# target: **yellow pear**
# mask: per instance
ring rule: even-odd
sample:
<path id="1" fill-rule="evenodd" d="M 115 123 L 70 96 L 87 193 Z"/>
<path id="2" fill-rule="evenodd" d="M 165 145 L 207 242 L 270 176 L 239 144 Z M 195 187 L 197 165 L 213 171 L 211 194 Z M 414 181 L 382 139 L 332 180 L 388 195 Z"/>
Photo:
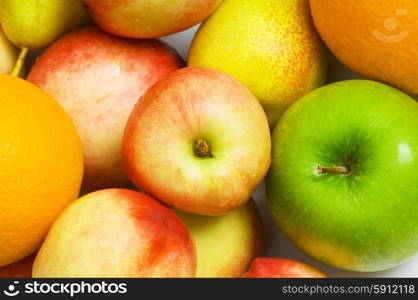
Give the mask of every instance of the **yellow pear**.
<path id="1" fill-rule="evenodd" d="M 309 10 L 308 0 L 224 0 L 215 12 L 200 28 L 193 41 L 189 56 L 189 65 L 213 68 L 225 72 L 238 79 L 251 90 L 263 106 L 269 120 L 270 126 L 273 127 L 287 107 L 306 93 L 320 86 L 325 82 L 327 66 L 325 50 L 314 28 Z"/>

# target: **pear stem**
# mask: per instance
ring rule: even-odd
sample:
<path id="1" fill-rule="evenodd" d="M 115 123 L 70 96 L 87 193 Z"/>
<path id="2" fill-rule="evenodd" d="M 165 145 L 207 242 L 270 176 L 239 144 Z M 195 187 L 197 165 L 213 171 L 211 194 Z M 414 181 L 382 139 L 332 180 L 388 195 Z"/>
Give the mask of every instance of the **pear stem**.
<path id="1" fill-rule="evenodd" d="M 317 166 L 317 170 L 318 174 L 348 174 L 352 171 L 351 170 L 349 167 L 345 166 L 338 166 L 327 168 L 325 168 L 318 164 Z"/>
<path id="2" fill-rule="evenodd" d="M 22 69 L 28 52 L 29 51 L 28 47 L 22 47 L 19 55 L 15 65 L 10 75 L 14 77 L 18 77 L 21 72 Z"/>
<path id="3" fill-rule="evenodd" d="M 194 152 L 198 157 L 202 157 L 202 158 L 206 157 L 211 158 L 213 157 L 210 146 L 207 141 L 201 138 L 200 138 L 194 142 Z"/>

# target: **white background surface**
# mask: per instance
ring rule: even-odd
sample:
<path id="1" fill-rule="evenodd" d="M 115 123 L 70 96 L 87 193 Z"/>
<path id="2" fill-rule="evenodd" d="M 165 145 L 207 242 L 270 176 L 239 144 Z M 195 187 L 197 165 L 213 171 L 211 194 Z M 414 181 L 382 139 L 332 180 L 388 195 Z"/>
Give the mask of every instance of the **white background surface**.
<path id="1" fill-rule="evenodd" d="M 395 268 L 383 272 L 367 273 L 353 272 L 336 269 L 325 265 L 312 259 L 298 249 L 282 235 L 274 223 L 271 215 L 266 206 L 265 197 L 264 186 L 260 186 L 253 195 L 259 207 L 262 218 L 264 229 L 264 247 L 263 256 L 288 258 L 298 260 L 312 265 L 325 272 L 331 277 L 418 277 L 418 255 L 407 262 Z M 198 27 L 198 25 L 186 31 L 162 39 L 175 48 L 186 61 L 191 41 Z M 330 62 L 329 79 L 330 82 L 360 77 L 351 72 L 335 59 Z"/>

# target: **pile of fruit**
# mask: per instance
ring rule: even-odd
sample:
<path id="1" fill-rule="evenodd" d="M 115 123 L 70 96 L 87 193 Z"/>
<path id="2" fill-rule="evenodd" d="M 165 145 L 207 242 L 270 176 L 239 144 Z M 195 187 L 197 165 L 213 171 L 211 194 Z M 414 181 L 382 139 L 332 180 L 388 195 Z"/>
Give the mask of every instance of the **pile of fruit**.
<path id="1" fill-rule="evenodd" d="M 261 257 L 263 241 L 261 221 L 252 193 L 265 180 L 268 205 L 281 231 L 304 252 L 321 262 L 343 269 L 358 271 L 380 271 L 397 266 L 418 253 L 418 103 L 410 96 L 418 93 L 418 12 L 415 0 L 118 0 L 0 0 L 0 74 L 0 119 L 0 277 L 37 277 L 326 277 L 324 273 L 303 263 L 283 258 Z M 167 44 L 157 39 L 189 28 L 204 21 L 194 38 L 186 62 Z M 326 85 L 328 48 L 342 63 L 366 79 L 342 81 Z"/>

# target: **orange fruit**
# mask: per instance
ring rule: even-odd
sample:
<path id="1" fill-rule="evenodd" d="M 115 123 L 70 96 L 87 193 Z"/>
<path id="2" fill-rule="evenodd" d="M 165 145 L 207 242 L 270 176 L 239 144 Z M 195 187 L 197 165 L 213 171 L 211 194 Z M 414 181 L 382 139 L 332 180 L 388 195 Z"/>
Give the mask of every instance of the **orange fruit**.
<path id="1" fill-rule="evenodd" d="M 27 256 L 38 249 L 50 226 L 60 212 L 78 196 L 83 172 L 83 161 L 81 141 L 71 120 L 61 106 L 50 96 L 37 87 L 26 81 L 6 75 L 0 73 L 0 224 L 0 267 L 17 261 Z"/>
<path id="2" fill-rule="evenodd" d="M 364 77 L 389 84 L 411 93 L 418 94 L 418 6 L 417 0 L 310 0 L 311 10 L 315 25 L 325 43 L 340 61 L 350 68 Z"/>

